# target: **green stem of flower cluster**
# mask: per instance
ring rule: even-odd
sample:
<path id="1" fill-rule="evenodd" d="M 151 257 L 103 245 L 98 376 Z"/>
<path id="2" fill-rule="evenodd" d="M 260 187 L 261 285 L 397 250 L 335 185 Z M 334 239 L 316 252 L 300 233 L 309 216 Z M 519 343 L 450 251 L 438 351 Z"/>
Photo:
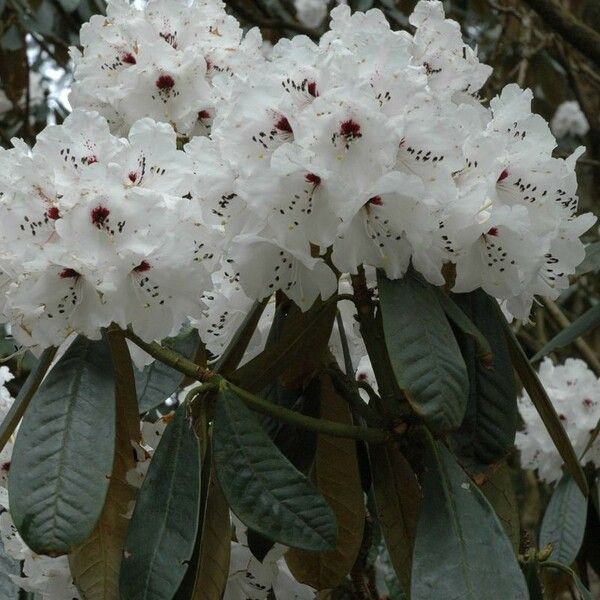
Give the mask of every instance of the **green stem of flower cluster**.
<path id="1" fill-rule="evenodd" d="M 392 441 L 393 437 L 391 432 L 380 429 L 347 425 L 308 416 L 270 402 L 237 386 L 220 375 L 208 369 L 199 366 L 169 349 L 162 347 L 157 342 L 147 343 L 140 338 L 133 332 L 128 330 L 123 334 L 134 343 L 154 358 L 192 378 L 211 387 L 226 387 L 236 394 L 254 411 L 270 415 L 279 420 L 327 435 L 361 440 L 371 443 L 383 443 Z M 196 388 L 190 396 L 190 400 L 199 393 L 200 388 Z"/>

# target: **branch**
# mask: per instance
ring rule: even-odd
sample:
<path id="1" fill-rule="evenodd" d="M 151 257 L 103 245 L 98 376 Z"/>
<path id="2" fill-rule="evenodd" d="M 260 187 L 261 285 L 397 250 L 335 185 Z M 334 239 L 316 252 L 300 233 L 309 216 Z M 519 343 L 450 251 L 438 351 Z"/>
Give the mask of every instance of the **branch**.
<path id="1" fill-rule="evenodd" d="M 379 429 L 346 425 L 330 421 L 307 416 L 279 405 L 274 404 L 241 388 L 230 382 L 220 375 L 206 368 L 197 365 L 173 351 L 163 347 L 155 342 L 147 343 L 130 330 L 125 330 L 124 335 L 142 349 L 159 361 L 202 383 L 210 383 L 211 387 L 216 386 L 228 388 L 237 395 L 254 411 L 272 416 L 276 419 L 330 436 L 361 440 L 371 443 L 383 443 L 391 441 L 393 437 L 391 432 Z M 189 401 L 204 388 L 193 389 L 188 397 Z"/>
<path id="2" fill-rule="evenodd" d="M 529 5 L 545 22 L 557 32 L 567 41 L 600 67 L 600 35 L 591 28 L 578 19 L 567 9 L 556 3 L 555 0 L 525 0 L 525 3 Z"/>

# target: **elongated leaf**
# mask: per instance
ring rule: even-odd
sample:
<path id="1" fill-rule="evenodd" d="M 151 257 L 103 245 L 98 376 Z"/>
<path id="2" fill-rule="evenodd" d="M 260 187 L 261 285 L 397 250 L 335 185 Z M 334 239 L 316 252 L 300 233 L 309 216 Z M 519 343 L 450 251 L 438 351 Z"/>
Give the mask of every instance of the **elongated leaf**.
<path id="1" fill-rule="evenodd" d="M 564 475 L 554 490 L 549 504 L 544 515 L 540 532 L 540 548 L 552 543 L 553 548 L 551 559 L 568 566 L 574 562 L 584 539 L 588 503 L 575 482 L 569 475 Z"/>
<path id="2" fill-rule="evenodd" d="M 268 344 L 266 349 L 259 355 L 244 365 L 234 373 L 233 379 L 240 382 L 242 387 L 251 392 L 259 392 L 294 365 L 294 369 L 284 382 L 290 388 L 295 387 L 290 380 L 294 374 L 302 378 L 308 370 L 306 363 L 313 368 L 320 360 L 322 355 L 327 349 L 327 344 L 332 330 L 336 312 L 336 306 L 335 302 L 317 300 L 313 307 L 304 313 L 295 308 L 291 309 L 291 317 L 286 318 L 285 326 L 280 338 L 274 344 Z"/>
<path id="3" fill-rule="evenodd" d="M 311 553 L 291 548 L 285 555 L 286 562 L 296 580 L 311 586 L 319 591 L 337 587 L 348 574 L 356 561 L 362 543 L 365 518 L 365 509 L 358 462 L 356 443 L 352 440 L 319 435 L 311 479 L 333 509 L 339 528 L 337 544 L 333 551 L 321 553 Z M 352 417 L 347 403 L 336 394 L 330 377 L 323 377 L 321 384 L 321 418 L 352 425 Z"/>
<path id="4" fill-rule="evenodd" d="M 378 276 L 380 303 L 386 344 L 394 373 L 399 385 L 404 392 L 413 409 L 434 429 L 442 431 L 451 430 L 459 426 L 463 419 L 468 401 L 468 380 L 466 367 L 456 340 L 447 319 L 434 291 L 417 279 L 407 276 L 400 280 L 390 281 L 379 271 Z"/>
<path id="5" fill-rule="evenodd" d="M 512 545 L 515 554 L 518 555 L 520 547 L 520 525 L 518 505 L 516 494 L 509 470 L 506 461 L 502 461 L 491 476 L 479 487 L 496 513 L 505 530 L 506 534 Z"/>
<path id="6" fill-rule="evenodd" d="M 577 483 L 583 494 L 587 496 L 589 492 L 587 481 L 578 457 L 542 384 L 519 343 L 503 315 L 499 307 L 495 307 L 496 312 L 504 321 L 505 334 L 508 342 L 512 363 L 520 378 L 544 424 L 553 442 L 560 454 L 569 472 Z"/>
<path id="7" fill-rule="evenodd" d="M 394 444 L 387 445 L 374 445 L 369 448 L 374 495 L 378 521 L 387 547 L 389 558 L 403 590 L 407 592 L 410 588 L 412 558 L 417 528 L 417 522 L 421 497 L 421 491 L 416 477 L 409 463 Z"/>
<path id="8" fill-rule="evenodd" d="M 197 532 L 200 496 L 200 453 L 198 442 L 187 416 L 187 406 L 181 405 L 165 430 L 151 462 L 145 479 L 139 492 L 126 539 L 125 552 L 120 577 L 121 597 L 130 600 L 144 600 L 170 598 L 175 594 L 185 574 L 188 562 L 192 556 Z"/>
<path id="9" fill-rule="evenodd" d="M 234 336 L 231 342 L 214 367 L 215 371 L 227 376 L 237 368 L 246 351 L 269 299 L 265 298 L 264 300 L 255 302 L 242 324 Z"/>
<path id="10" fill-rule="evenodd" d="M 201 477 L 201 496 L 199 525 L 193 554 L 188 569 L 179 589 L 173 600 L 221 600 L 228 579 L 232 529 L 230 521 L 229 508 L 217 480 L 216 474 L 213 468 L 212 451 L 209 432 L 206 428 L 199 437 L 206 439 L 206 448 Z"/>
<path id="11" fill-rule="evenodd" d="M 448 296 L 441 288 L 436 288 L 437 296 L 444 311 L 457 328 L 472 339 L 477 346 L 477 358 L 482 361 L 491 361 L 492 357 L 492 349 L 487 338 L 481 330 L 479 324 L 474 321 L 474 315 L 470 305 L 461 300 L 461 295 Z"/>
<path id="12" fill-rule="evenodd" d="M 202 536 L 199 547 L 197 561 L 191 561 L 190 570 L 195 568 L 193 585 L 186 594 L 181 596 L 181 600 L 221 600 L 227 583 L 231 548 L 231 528 L 229 507 L 213 470 L 210 477 L 207 499 L 203 520 Z"/>
<path id="13" fill-rule="evenodd" d="M 225 388 L 218 395 L 214 429 L 214 459 L 220 484 L 232 510 L 245 524 L 271 539 L 294 547 L 316 551 L 330 550 L 335 544 L 337 533 L 335 519 L 332 511 L 323 498 L 304 476 L 282 455 L 259 424 L 251 412 L 237 396 Z"/>
<path id="14" fill-rule="evenodd" d="M 157 360 L 140 371 L 135 368 L 135 379 L 140 413 L 145 413 L 158 407 L 177 390 L 183 380 L 182 374 Z M 163 341 L 163 345 L 192 360 L 199 343 L 198 332 L 188 327 L 177 336 Z"/>
<path id="15" fill-rule="evenodd" d="M 530 361 L 534 363 L 553 351 L 564 347 L 570 344 L 580 337 L 590 332 L 600 326 L 600 304 L 598 304 L 573 321 L 570 326 L 564 329 L 545 345 Z"/>
<path id="16" fill-rule="evenodd" d="M 48 348 L 42 354 L 39 360 L 25 382 L 11 406 L 8 412 L 0 425 L 0 452 L 3 449 L 6 443 L 13 433 L 16 427 L 22 418 L 30 402 L 46 374 L 56 354 L 56 348 Z"/>
<path id="17" fill-rule="evenodd" d="M 106 500 L 99 520 L 91 534 L 82 545 L 75 549 L 69 557 L 71 573 L 84 600 L 113 600 L 119 598 L 119 574 L 129 520 L 127 516 L 137 491 L 126 479 L 127 472 L 135 467 L 136 463 L 133 448 L 133 442 L 140 443 L 140 426 L 133 370 L 126 343 L 119 333 L 109 333 L 108 338 L 111 348 L 117 379 L 115 388 L 117 409 L 116 452 Z"/>
<path id="18" fill-rule="evenodd" d="M 41 385 L 24 417 L 16 440 L 9 479 L 9 491 L 11 499 L 11 514 L 20 533 L 31 549 L 40 554 L 58 555 L 67 553 L 83 542 L 91 532 L 99 518 L 105 501 L 115 450 L 115 403 L 113 369 L 106 341 L 90 341 L 81 337 L 75 340 Z"/>
<path id="19" fill-rule="evenodd" d="M 504 334 L 503 322 L 499 320 L 492 304 L 497 301 L 480 290 L 471 293 L 452 296 L 458 305 L 476 325 L 491 347 L 493 359 L 490 365 L 483 364 L 479 357 L 478 345 L 471 336 L 457 331 L 459 343 L 469 374 L 469 399 L 465 417 L 459 429 L 451 435 L 452 448 L 460 457 L 462 465 L 473 473 L 483 471 L 489 466 L 499 461 L 509 453 L 514 443 L 518 417 L 516 385 L 509 352 Z"/>
<path id="20" fill-rule="evenodd" d="M 448 450 L 439 442 L 431 442 L 427 448 L 425 457 L 424 496 L 418 526 L 413 561 L 411 600 L 429 600 L 433 598 L 456 598 L 475 600 L 489 600 L 491 591 L 494 597 L 515 600 L 526 600 L 528 596 L 527 586 L 512 548 L 494 511 L 478 488 L 464 473 Z"/>

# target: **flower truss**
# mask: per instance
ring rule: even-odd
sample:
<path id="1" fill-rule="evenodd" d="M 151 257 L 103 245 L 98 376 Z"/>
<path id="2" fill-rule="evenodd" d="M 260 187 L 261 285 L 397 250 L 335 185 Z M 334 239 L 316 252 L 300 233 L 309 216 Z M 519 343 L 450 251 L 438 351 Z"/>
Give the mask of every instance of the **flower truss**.
<path id="1" fill-rule="evenodd" d="M 95 338 L 111 322 L 133 327 L 147 341 L 171 335 L 189 318 L 222 348 L 252 303 L 280 291 L 304 309 L 336 292 L 338 273 L 354 274 L 361 265 L 382 269 L 389 278 L 401 278 L 411 265 L 433 285 L 452 284 L 457 293 L 481 288 L 496 297 L 515 318 L 527 319 L 535 295 L 556 298 L 585 254 L 579 237 L 595 222 L 592 214 L 577 215 L 575 164 L 582 148 L 565 160 L 551 156 L 556 143 L 545 120 L 531 112 L 532 93 L 510 84 L 486 106 L 477 94 L 492 72 L 463 41 L 458 23 L 445 19 L 441 1 L 421 0 L 409 20 L 416 32 L 392 31 L 380 10 L 353 13 L 344 4 L 333 9 L 331 28 L 316 44 L 304 36 L 281 40 L 265 59 L 256 29 L 243 36 L 240 26 L 217 0 L 152 0 L 142 8 L 120 0 L 110 0 L 106 17 L 96 16 L 82 29 L 82 52 L 73 50 L 76 79 L 71 99 L 76 111 L 62 125 L 47 128 L 31 150 L 17 140 L 14 149 L 1 152 L 0 225 L 3 309 L 22 342 L 43 347 L 59 343 L 73 330 Z"/>
<path id="2" fill-rule="evenodd" d="M 554 365 L 548 357 L 540 366 L 539 377 L 547 392 L 577 454 L 582 456 L 590 440 L 590 435 L 600 419 L 600 381 L 581 359 L 567 359 L 563 365 Z M 541 479 L 551 483 L 560 479 L 562 475 L 562 461 L 526 391 L 519 400 L 519 407 L 525 426 L 523 431 L 517 432 L 516 445 L 520 451 L 522 467 L 530 469 L 536 469 Z M 583 463 L 591 462 L 596 466 L 600 465 L 600 444 L 596 441 L 582 459 Z"/>

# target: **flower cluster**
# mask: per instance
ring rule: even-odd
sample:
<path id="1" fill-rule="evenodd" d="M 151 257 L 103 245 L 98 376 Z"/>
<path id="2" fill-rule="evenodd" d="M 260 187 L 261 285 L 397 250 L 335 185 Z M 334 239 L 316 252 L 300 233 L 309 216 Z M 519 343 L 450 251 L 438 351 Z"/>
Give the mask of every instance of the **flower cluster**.
<path id="1" fill-rule="evenodd" d="M 391 278 L 403 277 L 410 264 L 433 284 L 452 283 L 458 293 L 480 288 L 500 299 L 513 316 L 526 319 L 535 294 L 556 298 L 585 254 L 579 237 L 595 221 L 591 215 L 578 216 L 574 166 L 580 151 L 565 161 L 551 157 L 555 141 L 545 120 L 531 113 L 531 93 L 511 84 L 486 107 L 477 96 L 491 71 L 463 41 L 458 23 L 446 19 L 439 0 L 421 0 L 410 18 L 416 33 L 392 31 L 381 10 L 353 13 L 344 4 L 333 9 L 331 27 L 316 44 L 305 36 L 280 40 L 266 59 L 256 30 L 245 35 L 218 0 L 152 0 L 140 8 L 123 0 L 110 0 L 106 17 L 96 16 L 82 31 L 83 53 L 73 50 L 76 80 L 71 100 L 78 108 L 63 126 L 47 128 L 31 151 L 18 141 L 14 149 L 0 153 L 0 256 L 5 316 L 18 326 L 19 339 L 42 346 L 59 343 L 72 330 L 94 337 L 110 322 L 133 326 L 144 339 L 164 338 L 190 317 L 219 352 L 253 302 L 281 291 L 304 309 L 338 289 L 338 273 L 355 273 L 360 264 L 381 269 Z"/>
<path id="2" fill-rule="evenodd" d="M 600 379 L 596 377 L 581 359 L 567 359 L 564 365 L 555 366 L 548 357 L 540 366 L 539 377 L 550 398 L 577 455 L 581 456 L 590 441 L 590 434 L 600 420 Z M 517 433 L 516 446 L 520 450 L 522 467 L 529 469 L 536 469 L 541 479 L 551 483 L 561 478 L 562 460 L 528 395 L 525 392 L 519 400 L 519 409 L 526 428 L 522 431 Z M 592 462 L 600 467 L 600 441 L 596 440 L 583 459 L 583 463 Z"/>
<path id="3" fill-rule="evenodd" d="M 3 272 L 3 312 L 12 321 L 15 338 L 28 345 L 43 347 L 59 344 L 74 331 L 95 339 L 112 321 L 126 328 L 129 323 L 148 341 L 176 334 L 187 317 L 199 314 L 201 293 L 209 286 L 213 259 L 211 231 L 201 225 L 189 197 L 191 164 L 183 151 L 177 150 L 175 133 L 171 126 L 144 119 L 133 124 L 128 140 L 112 137 L 105 120 L 96 114 L 77 110 L 60 126 L 47 127 L 31 150 L 18 141 L 14 149 L 0 152 L 0 241 L 0 262 Z"/>
<path id="4" fill-rule="evenodd" d="M 331 28 L 316 45 L 304 36 L 278 42 L 261 72 L 232 82 L 230 100 L 217 113 L 213 126 L 211 149 L 222 159 L 222 182 L 230 178 L 230 187 L 221 188 L 214 214 L 219 216 L 228 243 L 229 264 L 249 297 L 260 298 L 280 289 L 303 307 L 335 290 L 335 278 L 323 258 L 329 248 L 331 261 L 338 271 L 354 273 L 361 263 L 383 269 L 390 278 L 402 277 L 410 263 L 436 286 L 444 283 L 443 266 L 455 265 L 455 291 L 464 292 L 480 287 L 505 302 L 512 315 L 527 319 L 534 294 L 556 297 L 584 255 L 579 236 L 595 222 L 592 216 L 575 217 L 577 202 L 574 166 L 579 152 L 566 161 L 551 157 L 555 142 L 545 121 L 530 111 L 532 94 L 511 84 L 486 109 L 476 95 L 491 72 L 463 42 L 457 23 L 445 19 L 441 2 L 422 0 L 411 17 L 416 35 L 392 31 L 380 10 L 351 14 L 347 5 L 333 9 Z"/>
<path id="5" fill-rule="evenodd" d="M 179 0 L 151 0 L 143 5 L 122 0 L 111 0 L 107 6 L 107 16 L 96 15 L 82 27 L 80 36 L 83 53 L 74 48 L 71 53 L 74 64 L 75 83 L 69 100 L 73 106 L 96 110 L 108 120 L 114 133 L 126 135 L 131 125 L 140 118 L 147 117 L 172 124 L 178 133 L 186 136 L 203 135 L 209 132 L 215 109 L 226 95 L 228 82 L 235 75 L 243 76 L 259 65 L 262 58 L 260 33 L 255 28 L 244 37 L 238 21 L 225 13 L 225 4 L 219 0 L 197 0 L 190 3 Z"/>

